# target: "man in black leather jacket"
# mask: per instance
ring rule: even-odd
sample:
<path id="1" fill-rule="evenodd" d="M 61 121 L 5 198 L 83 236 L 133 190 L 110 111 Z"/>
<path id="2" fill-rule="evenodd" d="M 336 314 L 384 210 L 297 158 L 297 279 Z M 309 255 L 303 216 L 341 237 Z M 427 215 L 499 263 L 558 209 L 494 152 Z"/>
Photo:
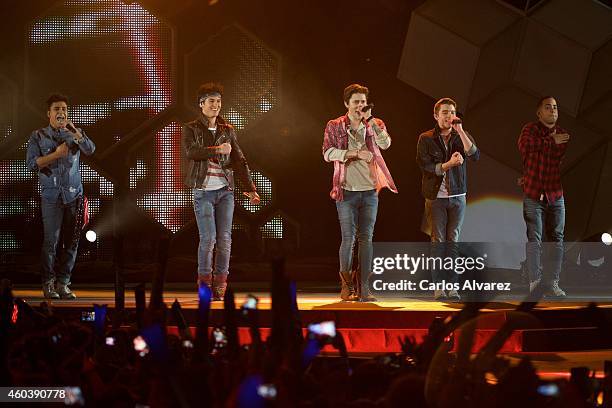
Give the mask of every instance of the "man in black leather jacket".
<path id="1" fill-rule="evenodd" d="M 201 86 L 198 92 L 198 102 L 202 111 L 199 118 L 183 125 L 181 142 L 186 164 L 185 184 L 193 190 L 194 209 L 199 232 L 198 265 L 198 284 L 209 286 L 212 290 L 214 300 L 222 300 L 226 291 L 231 247 L 231 235 L 234 205 L 234 172 L 248 191 L 244 193 L 252 204 L 258 204 L 260 200 L 253 182 L 247 162 L 238 144 L 235 129 L 219 116 L 223 89 L 220 84 L 208 83 Z M 216 250 L 213 270 L 213 250 L 216 244 Z"/>

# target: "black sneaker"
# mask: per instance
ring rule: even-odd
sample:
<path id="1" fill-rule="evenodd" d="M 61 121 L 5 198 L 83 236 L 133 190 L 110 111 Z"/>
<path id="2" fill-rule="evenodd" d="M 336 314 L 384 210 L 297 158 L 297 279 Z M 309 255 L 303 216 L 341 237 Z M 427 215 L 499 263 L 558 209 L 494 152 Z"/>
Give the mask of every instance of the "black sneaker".
<path id="1" fill-rule="evenodd" d="M 65 299 L 72 300 L 76 299 L 76 296 L 70 289 L 67 285 L 59 284 L 57 286 L 57 292 L 61 298 L 61 299 Z"/>
<path id="2" fill-rule="evenodd" d="M 43 287 L 42 288 L 44 297 L 48 299 L 59 299 L 60 295 L 56 292 L 54 282 L 45 282 L 47 283 L 43 283 Z"/>

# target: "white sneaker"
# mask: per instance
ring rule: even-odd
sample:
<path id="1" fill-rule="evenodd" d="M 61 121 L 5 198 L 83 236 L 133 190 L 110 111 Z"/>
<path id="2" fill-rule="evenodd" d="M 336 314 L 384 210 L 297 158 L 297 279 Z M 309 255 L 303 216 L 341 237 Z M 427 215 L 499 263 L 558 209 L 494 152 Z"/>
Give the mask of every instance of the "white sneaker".
<path id="1" fill-rule="evenodd" d="M 446 292 L 443 290 L 434 290 L 434 300 L 446 300 L 447 298 Z"/>
<path id="2" fill-rule="evenodd" d="M 553 281 L 550 291 L 555 297 L 565 297 L 567 296 L 565 291 L 560 288 L 559 285 L 558 281 Z"/>
<path id="3" fill-rule="evenodd" d="M 534 291 L 536 287 L 540 284 L 540 279 L 538 279 L 538 280 L 530 282 L 529 285 L 529 291 L 530 293 Z"/>
<path id="4" fill-rule="evenodd" d="M 461 300 L 461 298 L 457 290 L 452 290 L 448 292 L 448 298 L 451 300 L 457 301 Z"/>

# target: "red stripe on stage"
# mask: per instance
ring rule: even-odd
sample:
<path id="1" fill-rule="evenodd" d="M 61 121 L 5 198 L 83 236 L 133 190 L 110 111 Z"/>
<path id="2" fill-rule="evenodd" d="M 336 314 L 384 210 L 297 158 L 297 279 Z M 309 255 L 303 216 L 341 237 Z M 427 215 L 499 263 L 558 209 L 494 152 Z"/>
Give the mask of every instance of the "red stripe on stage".
<path id="1" fill-rule="evenodd" d="M 414 337 L 419 344 L 427 333 L 427 329 L 387 329 L 383 328 L 379 329 L 365 328 L 336 328 L 343 336 L 349 353 L 376 353 L 399 352 L 401 351 L 400 339 L 406 337 Z M 514 332 L 504 344 L 499 352 L 504 353 L 517 353 L 522 351 L 522 331 L 519 330 Z M 474 335 L 474 344 L 472 352 L 477 352 L 486 344 L 496 332 L 496 330 L 477 329 Z M 251 343 L 250 332 L 248 327 L 238 327 L 239 340 L 241 344 L 247 344 Z M 270 328 L 261 328 L 260 331 L 262 339 L 266 339 L 270 334 Z M 168 326 L 168 334 L 178 335 L 178 330 L 176 326 Z M 335 350 L 329 345 L 322 350 L 331 352 Z M 195 336 L 195 327 L 189 327 L 193 336 Z M 304 335 L 306 335 L 306 329 L 303 329 Z M 208 332 L 212 331 L 211 327 Z M 458 335 L 458 331 L 454 334 Z"/>

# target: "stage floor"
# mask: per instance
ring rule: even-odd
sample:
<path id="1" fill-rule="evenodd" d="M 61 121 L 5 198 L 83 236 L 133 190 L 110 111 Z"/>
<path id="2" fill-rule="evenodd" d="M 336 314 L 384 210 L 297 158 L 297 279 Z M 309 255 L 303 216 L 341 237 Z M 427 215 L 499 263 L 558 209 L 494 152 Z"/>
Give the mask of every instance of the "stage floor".
<path id="1" fill-rule="evenodd" d="M 410 298 L 391 298 L 379 299 L 375 302 L 344 302 L 340 300 L 338 293 L 305 291 L 298 291 L 297 296 L 298 307 L 300 311 L 324 310 L 354 310 L 413 312 L 419 311 L 438 312 L 455 312 L 463 307 L 463 302 L 440 302 L 426 296 Z M 91 286 L 80 286 L 73 289 L 78 298 L 74 300 L 52 300 L 51 303 L 57 307 L 90 307 L 94 304 L 106 304 L 110 307 L 114 307 L 115 292 L 111 287 Z M 184 309 L 196 309 L 198 304 L 197 292 L 182 285 L 177 285 L 164 290 L 164 302 L 170 306 L 176 298 Z M 539 310 L 569 310 L 586 307 L 590 302 L 573 301 L 569 300 L 559 301 L 551 301 L 544 299 L 535 308 Z M 248 291 L 237 289 L 235 296 L 236 306 L 240 307 L 249 293 L 259 298 L 259 310 L 271 310 L 271 300 L 269 292 L 257 291 Z M 14 295 L 32 303 L 45 301 L 40 287 L 16 285 L 13 291 Z M 521 302 L 514 301 L 495 301 L 488 304 L 486 308 L 480 310 L 484 312 L 511 311 Z M 134 290 L 126 289 L 125 294 L 125 308 L 135 308 Z M 223 302 L 212 302 L 212 310 L 223 309 Z M 608 303 L 597 303 L 600 308 L 612 308 L 612 302 Z M 150 290 L 146 290 L 147 300 L 150 295 Z"/>

